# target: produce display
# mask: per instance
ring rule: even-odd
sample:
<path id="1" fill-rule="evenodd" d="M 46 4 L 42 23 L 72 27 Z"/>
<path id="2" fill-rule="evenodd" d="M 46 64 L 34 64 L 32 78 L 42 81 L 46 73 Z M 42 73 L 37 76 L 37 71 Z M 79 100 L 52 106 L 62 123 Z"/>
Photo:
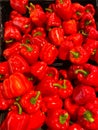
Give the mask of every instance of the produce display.
<path id="1" fill-rule="evenodd" d="M 8 19 L 4 23 L 4 32 L 3 36 L 4 44 L 4 48 L 2 52 L 3 59 L 0 63 L 0 111 L 6 113 L 5 117 L 0 123 L 0 130 L 37 130 L 41 129 L 46 130 L 98 130 L 98 30 L 95 18 L 96 11 L 94 5 L 90 3 L 83 5 L 78 2 L 73 2 L 70 0 L 56 0 L 48 5 L 49 6 L 43 8 L 41 4 L 37 3 L 36 4 L 28 0 L 10 0 L 10 6 L 11 10 Z"/>

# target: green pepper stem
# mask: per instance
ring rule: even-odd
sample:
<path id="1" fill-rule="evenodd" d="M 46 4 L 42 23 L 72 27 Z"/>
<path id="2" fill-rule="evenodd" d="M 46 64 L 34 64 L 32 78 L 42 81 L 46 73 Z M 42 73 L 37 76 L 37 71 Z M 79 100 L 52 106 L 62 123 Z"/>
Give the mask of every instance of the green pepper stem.
<path id="1" fill-rule="evenodd" d="M 31 9 L 35 9 L 35 5 L 32 3 L 30 3 L 30 6 L 33 8 Z"/>
<path id="2" fill-rule="evenodd" d="M 63 0 L 60 0 L 60 3 L 63 4 L 64 3 Z"/>
<path id="3" fill-rule="evenodd" d="M 85 25 L 89 25 L 92 21 L 91 20 L 87 20 L 86 22 L 85 20 Z"/>
<path id="4" fill-rule="evenodd" d="M 29 24 L 27 24 L 23 27 L 28 28 L 29 26 Z"/>
<path id="5" fill-rule="evenodd" d="M 14 40 L 15 39 L 11 39 L 9 40 L 5 40 L 5 44 L 6 42 L 8 44 L 13 42 Z"/>
<path id="6" fill-rule="evenodd" d="M 79 17 L 81 14 L 78 10 L 76 13 Z"/>
<path id="7" fill-rule="evenodd" d="M 63 124 L 65 123 L 67 118 L 68 118 L 68 113 L 64 114 L 63 114 L 59 116 L 59 121 L 62 125 Z"/>
<path id="8" fill-rule="evenodd" d="M 78 52 L 70 51 L 71 54 L 76 58 L 80 57 L 79 56 L 79 53 Z"/>
<path id="9" fill-rule="evenodd" d="M 65 79 L 63 85 L 56 83 L 53 84 L 53 86 L 61 88 L 66 89 L 67 85 L 66 87 L 66 81 Z"/>
<path id="10" fill-rule="evenodd" d="M 29 52 L 31 52 L 33 49 L 26 44 L 20 44 L 25 47 L 26 47 Z"/>
<path id="11" fill-rule="evenodd" d="M 94 123 L 94 117 L 93 119 L 92 114 L 88 109 L 85 113 L 84 111 L 84 118 L 87 118 L 85 119 L 92 123 L 93 121 Z"/>
<path id="12" fill-rule="evenodd" d="M 18 108 L 18 114 L 22 114 L 22 109 L 21 105 L 17 102 L 14 102 L 14 106 L 15 104 Z"/>
<path id="13" fill-rule="evenodd" d="M 89 35 L 82 30 L 81 33 L 82 35 L 87 37 Z"/>
<path id="14" fill-rule="evenodd" d="M 0 74 L 0 78 L 4 77 L 2 76 L 4 75 Z"/>
<path id="15" fill-rule="evenodd" d="M 37 91 L 37 95 L 36 96 L 31 98 L 30 101 L 31 104 L 36 104 L 37 101 L 40 95 L 40 91 Z"/>
<path id="16" fill-rule="evenodd" d="M 77 69 L 76 71 L 75 69 L 75 74 L 81 73 L 85 75 L 83 76 L 87 76 L 88 74 L 88 72 L 82 69 Z"/>
<path id="17" fill-rule="evenodd" d="M 49 8 L 45 8 L 45 10 L 51 13 L 53 12 L 53 10 Z"/>
<path id="18" fill-rule="evenodd" d="M 38 35 L 41 36 L 42 34 L 42 32 L 40 31 L 36 32 L 33 34 L 34 37 Z"/>
<path id="19" fill-rule="evenodd" d="M 17 96 L 15 100 L 18 101 L 19 101 L 21 97 L 19 96 L 18 98 Z"/>

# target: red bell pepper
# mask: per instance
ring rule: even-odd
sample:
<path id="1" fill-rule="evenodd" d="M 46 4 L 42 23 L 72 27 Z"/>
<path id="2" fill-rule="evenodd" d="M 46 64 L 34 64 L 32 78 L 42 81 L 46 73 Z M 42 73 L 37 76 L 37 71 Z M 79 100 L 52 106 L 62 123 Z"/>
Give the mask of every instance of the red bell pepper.
<path id="1" fill-rule="evenodd" d="M 57 95 L 53 95 L 55 96 L 47 96 L 43 97 L 42 101 L 43 101 L 45 108 L 46 106 L 46 111 L 48 111 L 50 109 L 54 110 L 59 109 L 63 107 L 63 102 L 59 96 Z"/>
<path id="2" fill-rule="evenodd" d="M 35 5 L 32 3 L 30 3 L 30 7 L 28 7 L 29 11 L 29 13 L 31 20 L 35 26 L 43 26 L 45 24 L 46 20 L 46 16 L 44 11 L 42 7 L 40 6 L 42 5 L 36 4 Z"/>
<path id="3" fill-rule="evenodd" d="M 63 99 L 64 99 L 72 95 L 73 89 L 73 87 L 70 81 L 66 79 L 62 79 L 64 80 L 59 80 L 55 83 L 53 83 L 53 86 L 58 88 L 58 90 L 57 94 Z"/>
<path id="4" fill-rule="evenodd" d="M 10 57 L 8 60 L 8 62 L 11 74 L 16 72 L 25 73 L 29 73 L 30 71 L 30 67 L 26 60 L 19 54 L 14 54 L 11 56 Z"/>
<path id="5" fill-rule="evenodd" d="M 22 42 L 14 42 L 12 45 L 4 49 L 3 54 L 4 58 L 8 60 L 10 56 L 12 56 L 14 54 L 19 54 L 20 53 L 21 43 Z"/>
<path id="6" fill-rule="evenodd" d="M 75 72 L 77 75 L 77 77 L 78 81 L 82 83 L 83 84 L 91 86 L 95 88 L 96 89 L 97 88 L 98 90 L 98 79 L 97 81 L 98 73 L 98 67 L 94 65 L 87 63 L 81 66 L 84 68 L 80 69 L 76 69 Z"/>
<path id="7" fill-rule="evenodd" d="M 85 7 L 78 2 L 75 2 L 71 4 L 72 10 L 72 18 L 76 20 L 80 20 L 84 13 L 85 9 Z"/>
<path id="8" fill-rule="evenodd" d="M 31 65 L 35 63 L 38 59 L 39 55 L 39 49 L 37 45 L 29 44 L 21 44 L 20 55 L 22 55 L 25 60 L 26 60 L 29 65 Z"/>
<path id="9" fill-rule="evenodd" d="M 81 19 L 79 25 L 81 29 L 84 29 L 89 26 L 94 27 L 96 30 L 96 23 L 94 18 L 91 13 L 84 13 L 84 14 Z"/>
<path id="10" fill-rule="evenodd" d="M 81 46 L 78 46 L 74 47 L 74 48 L 70 50 L 69 56 L 69 60 L 73 63 L 79 65 L 83 64 L 87 62 L 88 62 L 90 56 L 86 50 Z"/>
<path id="11" fill-rule="evenodd" d="M 64 32 L 63 28 L 57 27 L 53 27 L 55 28 L 50 29 L 48 33 L 49 41 L 50 39 L 51 43 L 55 45 L 56 46 L 60 46 L 64 40 Z"/>
<path id="12" fill-rule="evenodd" d="M 39 55 L 40 59 L 41 60 L 45 62 L 49 65 L 53 63 L 56 59 L 58 55 L 58 49 L 54 46 L 56 45 L 52 45 L 51 43 L 48 43 L 44 44 L 41 50 Z"/>
<path id="13" fill-rule="evenodd" d="M 20 130 L 19 129 L 23 130 L 27 130 L 27 129 L 29 122 L 29 115 L 23 112 L 22 113 L 22 109 L 19 103 L 15 102 L 14 105 L 17 105 L 18 108 L 17 109 L 13 109 L 8 112 L 6 117 L 2 123 L 0 127 L 0 130 L 14 130 L 12 129 L 16 130 Z"/>
<path id="14" fill-rule="evenodd" d="M 12 10 L 9 15 L 9 17 L 11 20 L 17 16 L 20 17 L 18 16 L 22 16 L 22 14 L 21 14 L 15 10 Z"/>
<path id="15" fill-rule="evenodd" d="M 84 128 L 82 128 L 78 123 L 74 123 L 68 127 L 68 130 L 84 130 Z"/>
<path id="16" fill-rule="evenodd" d="M 64 34 L 67 35 L 69 35 L 77 33 L 78 29 L 78 26 L 76 20 L 72 19 L 71 19 L 67 21 L 63 21 L 62 25 L 64 30 Z"/>
<path id="17" fill-rule="evenodd" d="M 0 62 L 0 81 L 2 81 L 10 76 L 10 72 L 9 65 L 7 61 L 4 61 Z"/>
<path id="18" fill-rule="evenodd" d="M 20 99 L 19 101 L 24 111 L 29 114 L 32 114 L 36 112 L 40 109 L 41 105 L 42 99 L 40 91 L 36 91 L 33 90 L 29 91 L 30 92 L 24 94 Z"/>
<path id="19" fill-rule="evenodd" d="M 32 65 L 30 70 L 32 71 L 30 71 L 33 76 L 40 80 L 42 80 L 44 77 L 46 73 L 48 67 L 46 63 L 42 61 L 37 61 L 36 63 Z"/>
<path id="20" fill-rule="evenodd" d="M 68 77 L 67 70 L 63 69 L 60 69 L 59 72 L 59 79 L 68 79 Z"/>
<path id="21" fill-rule="evenodd" d="M 71 18 L 72 14 L 71 1 L 72 0 L 56 0 L 55 3 L 55 8 L 54 8 L 57 15 L 63 20 L 69 20 Z"/>
<path id="22" fill-rule="evenodd" d="M 46 33 L 44 28 L 42 27 L 36 27 L 36 28 L 32 30 L 31 34 L 33 37 L 38 36 L 42 36 L 44 39 L 46 37 Z"/>
<path id="23" fill-rule="evenodd" d="M 47 114 L 46 121 L 47 126 L 51 129 L 54 130 L 64 130 L 68 129 L 69 125 L 69 123 L 70 117 L 67 111 L 63 109 L 58 109 L 54 110 L 49 110 Z"/>
<path id="24" fill-rule="evenodd" d="M 86 13 L 90 12 L 94 17 L 95 13 L 95 9 L 94 5 L 89 3 L 90 4 L 87 4 L 83 7 L 85 7 L 85 11 Z"/>
<path id="25" fill-rule="evenodd" d="M 12 104 L 14 103 L 14 99 L 6 99 L 3 94 L 2 91 L 3 83 L 0 83 L 0 110 L 5 110 L 9 109 Z"/>
<path id="26" fill-rule="evenodd" d="M 17 0 L 19 1 L 15 0 L 10 0 L 10 5 L 12 8 L 14 10 L 22 14 L 26 14 L 27 9 L 26 6 L 27 6 L 29 1 L 27 0 Z"/>
<path id="27" fill-rule="evenodd" d="M 17 16 L 13 18 L 12 21 L 13 25 L 15 25 L 21 32 L 22 33 L 30 33 L 31 29 L 32 31 L 32 26 L 31 19 L 25 16 Z"/>
<path id="28" fill-rule="evenodd" d="M 44 113 L 40 110 L 39 110 L 33 114 L 28 115 L 31 116 L 29 118 L 29 122 L 28 126 L 26 130 L 37 130 L 43 126 L 45 122 L 46 117 Z"/>
<path id="29" fill-rule="evenodd" d="M 98 124 L 97 126 L 98 122 L 98 109 L 94 109 L 94 106 L 93 108 L 89 107 L 91 108 L 83 106 L 82 106 L 81 105 L 78 111 L 78 119 L 77 120 L 80 125 L 86 130 L 97 130 L 98 128 Z"/>
<path id="30" fill-rule="evenodd" d="M 6 78 L 3 82 L 2 92 L 5 98 L 12 98 L 23 95 L 25 93 L 31 90 L 33 85 L 31 85 L 30 81 L 21 73 L 17 73 L 19 72 L 12 74 L 8 77 L 10 78 Z"/>
<path id="31" fill-rule="evenodd" d="M 23 34 L 21 41 L 23 44 L 32 44 L 33 42 L 31 34 L 30 34 L 26 33 L 28 34 Z"/>
<path id="32" fill-rule="evenodd" d="M 75 103 L 79 105 L 83 105 L 89 102 L 90 101 L 94 100 L 96 98 L 96 94 L 94 88 L 90 86 L 84 85 L 77 85 L 74 89 L 73 91 L 72 98 L 75 102 Z"/>
<path id="33" fill-rule="evenodd" d="M 18 28 L 14 25 L 13 24 L 11 20 L 6 22 L 5 21 L 4 28 L 4 41 L 7 43 L 11 43 L 15 41 L 20 41 L 22 37 L 22 36 Z"/>

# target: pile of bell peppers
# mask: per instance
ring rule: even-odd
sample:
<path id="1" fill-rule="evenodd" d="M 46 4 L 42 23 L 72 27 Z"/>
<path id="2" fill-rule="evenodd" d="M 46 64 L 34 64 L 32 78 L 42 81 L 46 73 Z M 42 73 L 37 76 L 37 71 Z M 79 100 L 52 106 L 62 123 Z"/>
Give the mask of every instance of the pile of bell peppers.
<path id="1" fill-rule="evenodd" d="M 11 11 L 9 15 L 9 19 L 4 23 L 4 47 L 2 54 L 4 60 L 0 64 L 0 111 L 6 112 L 5 118 L 0 123 L 0 130 L 37 130 L 41 128 L 45 130 L 98 130 L 98 34 L 97 25 L 95 19 L 95 15 L 96 11 L 93 5 L 89 3 L 85 5 L 81 5 L 80 3 L 76 2 L 73 3 L 71 0 L 55 0 L 55 2 L 49 4 L 47 8 L 43 8 L 39 3 L 34 4 L 28 0 L 10 0 Z"/>

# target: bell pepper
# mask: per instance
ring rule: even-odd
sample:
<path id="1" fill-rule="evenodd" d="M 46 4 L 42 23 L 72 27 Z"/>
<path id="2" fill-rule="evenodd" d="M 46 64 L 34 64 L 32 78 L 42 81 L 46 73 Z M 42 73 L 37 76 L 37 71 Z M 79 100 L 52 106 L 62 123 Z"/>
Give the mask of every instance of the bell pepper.
<path id="1" fill-rule="evenodd" d="M 49 28 L 58 27 L 62 26 L 61 25 L 61 20 L 59 16 L 58 18 L 58 15 L 50 8 L 45 8 L 46 12 L 46 19 L 47 17 L 46 24 L 46 30 L 49 30 Z"/>
<path id="2" fill-rule="evenodd" d="M 25 60 L 26 60 L 29 65 L 31 65 L 35 63 L 38 59 L 39 55 L 39 49 L 37 45 L 29 44 L 21 44 L 20 55 L 22 55 Z"/>
<path id="3" fill-rule="evenodd" d="M 46 108 L 46 112 L 50 109 L 54 110 L 59 109 L 63 107 L 63 102 L 59 96 L 58 95 L 54 95 L 52 96 L 47 96 L 43 97 L 42 102 L 43 100 L 44 105 Z"/>
<path id="4" fill-rule="evenodd" d="M 52 77 L 56 82 L 59 78 L 59 72 L 57 68 L 56 67 L 52 67 L 50 65 L 47 69 L 47 70 L 44 77 Z"/>
<path id="5" fill-rule="evenodd" d="M 3 94 L 2 91 L 3 83 L 0 83 L 0 110 L 5 110 L 9 109 L 12 104 L 14 103 L 14 99 L 6 99 Z"/>
<path id="6" fill-rule="evenodd" d="M 42 61 L 38 61 L 32 65 L 30 69 L 31 74 L 38 79 L 41 80 L 43 79 L 46 73 L 48 67 L 46 63 Z"/>
<path id="7" fill-rule="evenodd" d="M 81 29 L 84 29 L 89 26 L 94 27 L 96 30 L 96 23 L 94 18 L 91 13 L 84 13 L 84 14 L 81 19 L 79 25 Z"/>
<path id="8" fill-rule="evenodd" d="M 77 120 L 80 125 L 85 129 L 90 130 L 97 130 L 98 128 L 98 124 L 97 126 L 98 122 L 98 109 L 91 108 L 83 106 L 79 106 L 81 107 L 78 109 L 78 119 Z"/>
<path id="9" fill-rule="evenodd" d="M 38 110 L 38 111 L 34 113 L 29 115 L 30 117 L 29 118 L 29 122 L 28 126 L 26 130 L 37 130 L 43 126 L 45 122 L 46 117 L 44 113 L 40 110 Z"/>
<path id="10" fill-rule="evenodd" d="M 10 57 L 8 60 L 9 67 L 11 74 L 15 73 L 16 72 L 25 73 L 29 73 L 30 69 L 30 67 L 26 60 L 19 54 L 14 54 L 11 56 Z"/>
<path id="11" fill-rule="evenodd" d="M 72 0 L 56 0 L 55 3 L 55 11 L 58 16 L 63 20 L 69 20 L 71 18 L 72 14 L 71 1 Z"/>
<path id="12" fill-rule="evenodd" d="M 17 16 L 20 17 L 18 16 L 22 16 L 22 14 L 21 14 L 15 10 L 12 10 L 9 15 L 9 17 L 11 20 Z"/>
<path id="13" fill-rule="evenodd" d="M 22 37 L 22 36 L 18 28 L 14 25 L 13 24 L 11 20 L 6 22 L 5 21 L 4 28 L 4 41 L 7 43 L 11 43 L 15 41 L 20 41 Z"/>
<path id="14" fill-rule="evenodd" d="M 67 110 L 70 116 L 70 119 L 74 122 L 76 122 L 77 118 L 77 113 L 79 105 L 75 103 L 75 101 L 71 98 L 73 97 L 69 97 L 65 99 L 64 102 L 64 109 Z"/>
<path id="15" fill-rule="evenodd" d="M 10 0 L 10 5 L 12 8 L 14 10 L 20 13 L 21 14 L 26 14 L 27 9 L 26 6 L 27 6 L 29 1 L 27 0 L 17 0 L 19 1 L 15 0 Z"/>
<path id="16" fill-rule="evenodd" d="M 30 32 L 32 29 L 32 24 L 31 19 L 25 16 L 17 16 L 13 18 L 12 21 L 13 25 L 15 25 L 21 32 L 22 33 L 30 33 Z"/>
<path id="17" fill-rule="evenodd" d="M 63 130 L 66 129 L 64 130 L 68 129 L 69 125 L 70 116 L 66 110 L 62 109 L 58 109 L 54 110 L 50 110 L 47 112 L 46 123 L 49 128 L 53 130 Z"/>
<path id="18" fill-rule="evenodd" d="M 32 44 L 32 38 L 31 34 L 26 33 L 28 34 L 23 34 L 21 41 L 23 43 L 28 44 Z"/>
<path id="19" fill-rule="evenodd" d="M 58 47 L 59 46 L 61 45 L 64 40 L 64 32 L 63 28 L 57 27 L 53 27 L 55 28 L 50 29 L 48 33 L 49 41 L 50 39 L 51 43 Z"/>
<path id="20" fill-rule="evenodd" d="M 82 83 L 83 84 L 88 85 L 94 87 L 95 90 L 97 88 L 98 90 L 98 79 L 97 81 L 98 73 L 98 67 L 94 65 L 87 63 L 81 66 L 84 68 L 80 69 L 76 69 L 75 72 L 77 75 L 77 77 L 78 81 Z"/>
<path id="21" fill-rule="evenodd" d="M 89 3 L 90 4 L 87 4 L 83 7 L 85 7 L 85 11 L 86 13 L 90 12 L 94 17 L 95 13 L 95 9 L 94 5 Z"/>
<path id="22" fill-rule="evenodd" d="M 34 25 L 39 27 L 40 26 L 41 27 L 45 24 L 46 20 L 46 16 L 44 11 L 42 7 L 40 6 L 42 5 L 36 4 L 35 5 L 32 3 L 30 3 L 30 7 L 27 7 L 29 11 L 29 15 L 31 20 Z"/>
<path id="23" fill-rule="evenodd" d="M 0 81 L 2 81 L 10 76 L 10 72 L 9 65 L 7 61 L 4 61 L 0 62 Z"/>
<path id="24" fill-rule="evenodd" d="M 32 114 L 36 112 L 40 109 L 41 105 L 42 99 L 40 91 L 36 91 L 33 90 L 29 91 L 30 92 L 24 94 L 20 99 L 19 101 L 24 111 L 29 114 Z"/>
<path id="25" fill-rule="evenodd" d="M 46 37 L 46 33 L 44 28 L 42 27 L 36 27 L 36 28 L 32 30 L 31 34 L 33 37 L 38 36 L 42 36 L 44 39 Z"/>
<path id="26" fill-rule="evenodd" d="M 85 63 L 88 62 L 90 56 L 87 51 L 82 47 L 84 46 L 75 46 L 77 47 L 73 47 L 70 51 L 69 56 L 70 63 L 71 62 L 75 64 L 80 65 Z"/>
<path id="27" fill-rule="evenodd" d="M 67 35 L 71 35 L 77 33 L 78 29 L 78 26 L 76 20 L 72 19 L 65 21 L 63 21 L 62 26 L 64 30 L 64 34 Z"/>
<path id="28" fill-rule="evenodd" d="M 53 63 L 56 59 L 58 55 L 58 49 L 55 47 L 56 46 L 50 43 L 45 43 L 47 44 L 44 44 L 40 52 L 39 56 L 40 60 L 45 62 L 49 65 Z"/>
<path id="29" fill-rule="evenodd" d="M 80 20 L 84 13 L 85 9 L 85 7 L 78 2 L 75 2 L 71 4 L 72 10 L 72 19 L 79 20 Z"/>
<path id="30" fill-rule="evenodd" d="M 4 58 L 8 60 L 10 56 L 12 56 L 14 54 L 19 54 L 21 46 L 21 42 L 14 42 L 12 45 L 4 49 L 3 54 Z"/>
<path id="31" fill-rule="evenodd" d="M 68 127 L 68 130 L 84 130 L 78 123 L 74 123 Z"/>
<path id="32" fill-rule="evenodd" d="M 80 105 L 84 105 L 90 101 L 94 100 L 96 98 L 96 94 L 94 88 L 90 86 L 84 85 L 77 85 L 74 89 L 73 91 L 72 98 L 75 102 L 76 104 Z"/>
<path id="33" fill-rule="evenodd" d="M 10 99 L 8 98 L 12 98 L 20 96 L 27 92 L 31 90 L 33 85 L 31 85 L 30 81 L 21 73 L 15 72 L 17 73 L 12 74 L 7 78 L 3 81 L 2 94 L 3 92 L 4 97 Z"/>
<path id="34" fill-rule="evenodd" d="M 67 70 L 63 69 L 60 69 L 59 72 L 59 79 L 68 79 L 68 77 Z"/>

